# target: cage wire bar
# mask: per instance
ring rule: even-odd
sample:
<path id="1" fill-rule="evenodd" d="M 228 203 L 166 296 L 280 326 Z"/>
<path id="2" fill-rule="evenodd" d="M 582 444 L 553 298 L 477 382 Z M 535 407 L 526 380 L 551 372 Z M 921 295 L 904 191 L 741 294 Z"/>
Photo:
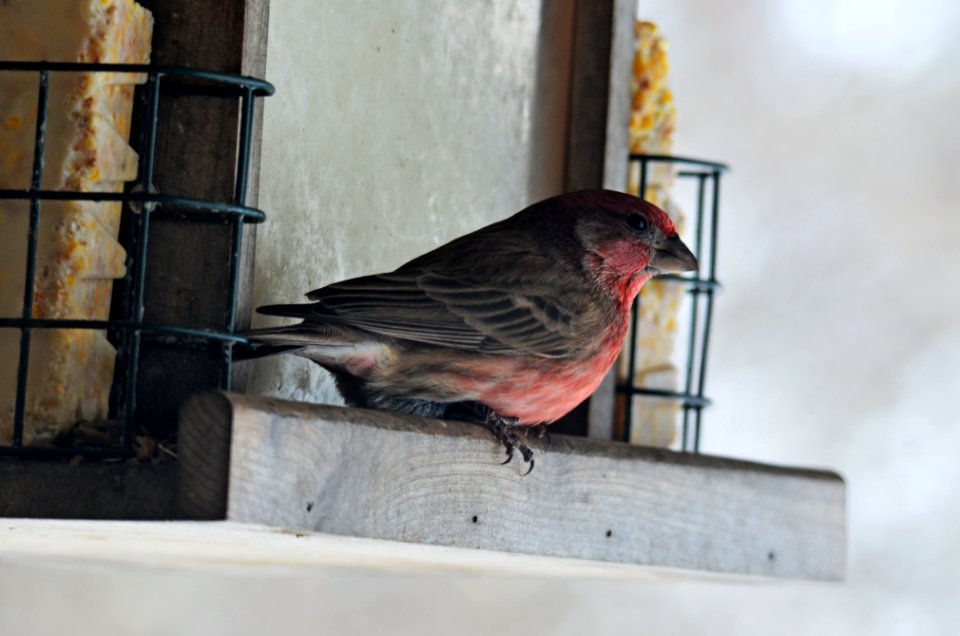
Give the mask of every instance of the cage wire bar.
<path id="1" fill-rule="evenodd" d="M 26 200 L 30 202 L 23 304 L 20 318 L 0 318 L 0 329 L 19 329 L 20 340 L 11 446 L 0 446 L 0 455 L 42 456 L 75 455 L 124 458 L 133 455 L 136 419 L 136 394 L 141 345 L 148 340 L 154 346 L 219 351 L 221 365 L 219 388 L 230 389 L 232 370 L 232 346 L 247 340 L 234 333 L 244 224 L 265 221 L 265 212 L 245 205 L 256 98 L 273 95 L 274 87 L 268 82 L 250 77 L 171 66 L 150 65 L 26 62 L 0 61 L 0 72 L 36 72 L 38 77 L 37 117 L 31 182 L 28 190 L 0 189 L 0 200 Z M 134 73 L 147 75 L 145 86 L 138 89 L 139 138 L 137 142 L 140 160 L 135 188 L 119 193 L 54 191 L 41 189 L 51 73 L 72 72 Z M 131 244 L 125 246 L 127 251 L 126 276 L 115 284 L 121 285 L 120 309 L 111 310 L 111 319 L 119 312 L 121 318 L 106 320 L 64 319 L 42 319 L 32 316 L 39 224 L 42 211 L 41 201 L 107 201 L 125 202 L 124 220 L 130 223 Z M 37 329 L 79 329 L 106 330 L 117 349 L 109 418 L 122 421 L 119 445 L 23 446 L 23 440 L 31 335 Z M 229 266 L 228 306 L 222 331 L 144 323 L 144 295 L 151 218 L 192 222 L 228 223 L 232 230 Z M 241 99 L 233 202 L 222 202 L 164 194 L 154 186 L 160 95 L 165 78 L 184 82 L 176 86 L 177 94 Z"/>
<path id="2" fill-rule="evenodd" d="M 630 167 L 639 165 L 639 193 L 646 193 L 650 164 L 665 163 L 683 167 L 675 173 L 678 178 L 695 180 L 697 195 L 696 219 L 692 249 L 700 264 L 700 270 L 692 276 L 664 275 L 658 278 L 685 286 L 690 297 L 690 322 L 685 363 L 684 386 L 682 392 L 648 388 L 636 385 L 637 336 L 640 306 L 640 295 L 635 299 L 631 315 L 630 335 L 626 353 L 628 370 L 625 383 L 617 383 L 616 394 L 623 396 L 623 421 L 624 441 L 630 441 L 635 396 L 639 395 L 679 401 L 683 409 L 680 443 L 681 451 L 699 453 L 703 409 L 711 405 L 711 400 L 705 396 L 706 371 L 713 312 L 713 298 L 721 286 L 716 277 L 717 233 L 721 175 L 729 170 L 726 164 L 686 157 L 663 155 L 629 154 Z M 708 232 L 708 258 L 704 269 L 704 232 Z M 709 204 L 709 224 L 705 226 L 705 218 Z M 701 295 L 704 307 L 702 320 L 700 315 Z"/>

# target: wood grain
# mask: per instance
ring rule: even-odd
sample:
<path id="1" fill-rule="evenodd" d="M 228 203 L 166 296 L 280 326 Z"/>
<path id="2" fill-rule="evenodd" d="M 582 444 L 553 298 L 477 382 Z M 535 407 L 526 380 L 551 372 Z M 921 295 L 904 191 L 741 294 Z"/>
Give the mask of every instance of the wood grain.
<path id="1" fill-rule="evenodd" d="M 207 458 L 207 475 L 222 471 L 227 475 L 225 519 L 342 535 L 529 554 L 750 575 L 828 580 L 843 579 L 845 556 L 844 483 L 831 472 L 779 467 L 580 438 L 553 436 L 546 442 L 530 441 L 537 454 L 536 470 L 522 478 L 520 462 L 501 467 L 501 450 L 486 431 L 478 426 L 321 405 L 309 405 L 241 395 L 210 393 L 194 399 L 205 406 L 184 410 L 183 431 L 227 429 L 232 440 L 228 463 L 220 456 Z M 184 472 L 180 488 L 199 490 L 189 472 Z M 187 468 L 187 448 L 181 449 L 181 465 Z M 203 452 L 191 455 L 196 463 Z"/>
<path id="2" fill-rule="evenodd" d="M 178 453 L 179 472 L 177 478 L 177 509 L 184 518 L 199 520 L 217 520 L 226 518 L 226 509 L 232 433 L 232 405 L 222 392 L 199 393 L 181 408 Z"/>

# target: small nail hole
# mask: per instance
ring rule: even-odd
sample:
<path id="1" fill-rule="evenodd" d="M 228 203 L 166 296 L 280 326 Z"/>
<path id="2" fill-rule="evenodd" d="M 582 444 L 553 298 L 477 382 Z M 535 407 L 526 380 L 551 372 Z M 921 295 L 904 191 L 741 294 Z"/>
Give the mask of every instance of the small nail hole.
<path id="1" fill-rule="evenodd" d="M 479 522 L 478 521 L 478 516 L 476 515 L 475 514 L 472 518 L 472 522 L 475 523 Z"/>
<path id="2" fill-rule="evenodd" d="M 606 532 L 606 537 L 608 537 L 608 538 L 612 536 L 612 530 L 609 530 L 609 528 Z"/>

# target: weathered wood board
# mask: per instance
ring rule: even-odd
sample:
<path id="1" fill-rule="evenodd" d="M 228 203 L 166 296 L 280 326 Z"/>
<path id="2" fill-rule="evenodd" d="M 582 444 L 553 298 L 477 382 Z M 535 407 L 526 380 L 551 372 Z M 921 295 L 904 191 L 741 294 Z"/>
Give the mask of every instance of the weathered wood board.
<path id="1" fill-rule="evenodd" d="M 77 463 L 65 460 L 32 461 L 19 458 L 4 458 L 0 463 L 0 517 L 61 518 L 151 520 L 173 519 L 177 517 L 174 482 L 176 474 L 175 462 L 159 463 L 86 461 Z"/>
<path id="2" fill-rule="evenodd" d="M 329 406 L 304 404 L 214 391 L 194 397 L 182 410 L 178 499 L 181 513 L 189 519 L 220 519 L 341 535 L 529 554 L 759 576 L 829 580 L 842 580 L 845 562 L 845 489 L 842 479 L 832 472 L 767 466 L 754 463 L 554 435 L 547 440 L 530 440 L 538 458 L 534 472 L 524 477 L 522 461 L 500 466 L 502 451 L 486 430 L 474 425 Z"/>

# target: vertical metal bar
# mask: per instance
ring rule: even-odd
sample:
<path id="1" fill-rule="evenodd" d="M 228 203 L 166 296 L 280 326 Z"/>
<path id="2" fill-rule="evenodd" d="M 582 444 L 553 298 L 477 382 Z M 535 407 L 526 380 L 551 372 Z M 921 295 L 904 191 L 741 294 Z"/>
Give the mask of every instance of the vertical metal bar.
<path id="1" fill-rule="evenodd" d="M 132 321 L 134 325 L 129 342 L 129 355 L 127 368 L 125 417 L 123 436 L 123 444 L 126 449 L 132 448 L 136 405 L 136 394 L 144 308 L 143 304 L 149 231 L 149 218 L 154 206 L 145 202 L 141 207 L 137 238 L 136 255 L 134 260 Z M 142 157 L 140 181 L 144 191 L 148 196 L 153 190 L 153 175 L 155 159 L 158 118 L 159 88 L 161 76 L 157 71 L 148 74 L 147 89 L 146 137 Z"/>
<path id="2" fill-rule="evenodd" d="M 240 124 L 240 134 L 238 146 L 238 164 L 235 191 L 235 199 L 238 205 L 244 205 L 248 186 L 248 176 L 250 160 L 250 149 L 252 137 L 254 100 L 252 87 L 246 86 L 242 98 L 242 108 Z"/>
<path id="3" fill-rule="evenodd" d="M 704 392 L 708 354 L 710 339 L 710 328 L 712 320 L 714 290 L 709 288 L 706 292 L 706 301 L 703 336 L 702 340 L 701 361 L 699 372 L 699 380 L 697 394 L 699 398 L 704 398 Z M 701 431 L 700 424 L 700 409 L 698 406 L 697 416 L 694 428 L 694 436 L 693 453 L 699 452 L 700 438 Z"/>
<path id="4" fill-rule="evenodd" d="M 239 138 L 234 200 L 239 205 L 244 205 L 248 186 L 248 177 L 253 124 L 253 112 L 254 106 L 253 87 L 245 87 L 241 103 L 240 133 Z M 243 219 L 235 216 L 232 221 L 232 242 L 229 266 L 228 308 L 225 327 L 227 332 L 233 333 L 235 329 L 240 268 L 240 260 L 243 237 Z M 227 342 L 222 345 L 224 367 L 221 379 L 221 387 L 225 390 L 230 390 L 232 381 L 232 342 Z"/>
<path id="5" fill-rule="evenodd" d="M 717 249 L 719 200 L 720 186 L 719 188 L 720 172 L 715 170 L 712 174 L 712 183 L 711 238 L 711 246 L 709 276 L 711 282 L 715 282 Z M 703 397 L 705 385 L 712 317 L 714 289 L 710 288 L 706 290 L 706 305 L 702 346 L 701 362 L 699 372 L 698 397 Z M 698 413 L 694 434 L 694 452 L 699 452 L 700 434 L 700 418 Z"/>
<path id="6" fill-rule="evenodd" d="M 640 306 L 640 298 L 639 293 L 634 301 L 631 313 L 630 326 L 628 332 L 629 341 L 628 346 L 628 360 L 627 381 L 624 390 L 624 441 L 628 442 L 631 438 L 633 405 L 636 389 L 634 377 L 636 362 L 636 346 Z M 640 173 L 639 194 L 641 198 L 645 198 L 648 175 L 648 159 L 643 156 L 640 160 Z"/>
<path id="7" fill-rule="evenodd" d="M 711 282 L 716 282 L 716 267 L 718 236 L 719 232 L 718 227 L 718 220 L 720 189 L 720 171 L 714 169 L 712 176 L 713 189 L 712 194 L 710 258 L 709 278 Z"/>
<path id="8" fill-rule="evenodd" d="M 695 408 L 694 428 L 695 434 L 693 444 L 692 452 L 696 454 L 700 452 L 700 435 L 702 412 L 703 407 L 699 406 Z"/>
<path id="9" fill-rule="evenodd" d="M 254 100 L 252 88 L 247 87 L 242 98 L 242 106 L 235 192 L 234 199 L 238 205 L 244 205 L 248 186 L 248 176 L 250 157 L 250 149 L 252 134 Z M 233 241 L 230 262 L 230 274 L 229 281 L 230 299 L 226 321 L 226 330 L 232 332 L 235 327 L 237 303 L 237 290 L 239 283 L 239 263 L 242 240 L 243 219 L 235 216 L 233 220 Z"/>
<path id="10" fill-rule="evenodd" d="M 135 209 L 132 200 L 125 201 L 128 211 L 135 212 L 125 216 L 129 221 L 126 235 L 123 239 L 126 250 L 126 275 L 124 276 L 121 296 L 120 315 L 123 323 L 133 323 L 133 303 L 134 256 L 137 252 L 137 239 L 140 230 L 142 203 Z M 111 397 L 113 401 L 111 405 L 112 414 L 126 413 L 127 395 L 134 387 L 127 386 L 127 381 L 130 362 L 130 345 L 132 334 L 129 329 L 123 328 L 118 331 L 116 370 L 113 387 L 120 387 L 112 392 Z M 137 90 L 137 112 L 141 114 L 148 110 L 150 101 L 147 88 Z M 147 127 L 144 120 L 140 118 L 141 123 L 137 128 L 138 134 L 135 148 L 146 149 Z M 144 161 L 138 164 L 138 172 L 136 183 L 141 184 L 143 177 Z M 125 418 L 125 424 L 129 424 L 129 418 Z"/>
<path id="11" fill-rule="evenodd" d="M 639 195 L 641 199 L 645 199 L 647 183 L 647 170 L 648 162 L 647 158 L 644 157 L 640 159 L 641 165 L 641 170 L 639 188 Z"/>
<path id="12" fill-rule="evenodd" d="M 699 297 L 702 292 L 698 286 L 691 290 L 691 320 L 686 364 L 685 393 L 690 396 L 693 386 L 694 367 L 696 360 L 696 351 L 698 324 Z M 702 256 L 702 237 L 703 219 L 705 206 L 704 201 L 706 174 L 698 174 L 697 217 L 695 235 L 695 254 L 699 260 Z M 685 404 L 683 411 L 682 438 L 681 449 L 686 452 L 689 447 L 689 424 L 690 406 Z"/>
<path id="13" fill-rule="evenodd" d="M 705 182 L 708 176 L 705 172 L 698 175 L 697 217 L 697 221 L 695 237 L 695 254 L 699 259 L 702 255 L 702 239 L 703 219 L 705 206 L 704 202 L 705 194 Z M 698 271 L 697 276 L 701 276 Z"/>
<path id="14" fill-rule="evenodd" d="M 24 282 L 23 303 L 21 317 L 25 321 L 33 318 L 33 300 L 35 284 L 36 257 L 40 212 L 40 201 L 35 194 L 41 187 L 44 160 L 45 138 L 48 105 L 49 71 L 39 71 L 39 81 L 33 164 L 31 183 L 30 213 L 27 239 L 28 243 Z M 17 386 L 13 427 L 12 446 L 17 447 L 22 446 L 30 346 L 31 342 L 31 328 L 25 324 L 21 328 L 21 333 L 17 377 Z"/>

